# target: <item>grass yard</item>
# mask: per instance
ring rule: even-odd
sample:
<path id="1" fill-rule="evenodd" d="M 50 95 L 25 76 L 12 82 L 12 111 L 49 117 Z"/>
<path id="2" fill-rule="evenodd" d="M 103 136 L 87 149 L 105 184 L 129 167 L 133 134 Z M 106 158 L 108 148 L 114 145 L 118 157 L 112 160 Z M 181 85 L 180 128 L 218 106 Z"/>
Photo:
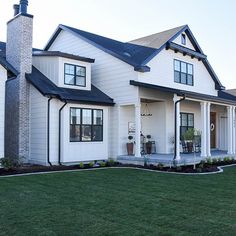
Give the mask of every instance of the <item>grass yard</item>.
<path id="1" fill-rule="evenodd" d="M 236 235 L 236 167 L 229 167 L 222 174 L 199 176 L 190 176 L 156 173 L 139 170 L 127 169 L 110 169 L 102 170 L 51 174 L 6 178 L 0 178 L 0 235 L 77 235 L 160 235 L 164 236 L 173 235 L 215 235 Z"/>

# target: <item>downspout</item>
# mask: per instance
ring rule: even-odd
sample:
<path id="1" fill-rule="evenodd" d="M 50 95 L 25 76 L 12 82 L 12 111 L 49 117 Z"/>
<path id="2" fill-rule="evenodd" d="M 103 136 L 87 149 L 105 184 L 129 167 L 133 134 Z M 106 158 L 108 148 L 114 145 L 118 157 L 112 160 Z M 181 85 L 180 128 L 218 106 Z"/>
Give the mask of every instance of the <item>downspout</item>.
<path id="1" fill-rule="evenodd" d="M 50 102 L 52 99 L 52 97 L 49 97 L 48 101 L 47 112 L 47 161 L 50 166 L 52 166 L 52 163 L 50 161 Z"/>
<path id="2" fill-rule="evenodd" d="M 59 136 L 58 141 L 58 161 L 59 165 L 63 165 L 61 163 L 61 113 L 63 109 L 67 104 L 67 102 L 65 102 L 63 106 L 59 109 L 59 131 L 58 138 Z"/>
<path id="3" fill-rule="evenodd" d="M 174 138 L 175 142 L 174 149 L 174 156 L 173 160 L 175 163 L 177 152 L 177 144 L 176 140 L 177 132 L 177 126 L 176 122 L 177 118 L 177 104 L 185 100 L 186 98 L 185 94 L 182 99 L 181 97 L 181 99 L 176 101 L 175 104 L 175 127 Z"/>

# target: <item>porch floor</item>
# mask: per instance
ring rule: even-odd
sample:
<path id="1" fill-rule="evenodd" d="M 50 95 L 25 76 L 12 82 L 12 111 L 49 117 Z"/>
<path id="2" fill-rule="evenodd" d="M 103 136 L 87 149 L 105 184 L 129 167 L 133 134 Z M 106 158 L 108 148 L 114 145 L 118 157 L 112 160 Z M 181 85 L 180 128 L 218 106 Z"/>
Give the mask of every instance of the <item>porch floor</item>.
<path id="1" fill-rule="evenodd" d="M 149 164 L 154 164 L 161 163 L 168 166 L 173 164 L 173 154 L 157 154 L 159 153 L 155 154 L 146 155 L 147 160 Z M 181 154 L 181 158 L 178 162 L 179 165 L 196 164 L 201 162 L 199 161 L 206 159 L 206 158 L 200 156 L 201 154 L 200 152 L 198 153 Z M 117 157 L 117 161 L 124 164 L 132 164 L 143 165 L 145 156 L 139 157 L 124 155 L 122 155 Z M 211 153 L 211 158 L 223 158 L 227 156 L 235 157 L 235 155 L 231 155 L 227 154 L 227 151 L 216 150 L 212 150 Z"/>

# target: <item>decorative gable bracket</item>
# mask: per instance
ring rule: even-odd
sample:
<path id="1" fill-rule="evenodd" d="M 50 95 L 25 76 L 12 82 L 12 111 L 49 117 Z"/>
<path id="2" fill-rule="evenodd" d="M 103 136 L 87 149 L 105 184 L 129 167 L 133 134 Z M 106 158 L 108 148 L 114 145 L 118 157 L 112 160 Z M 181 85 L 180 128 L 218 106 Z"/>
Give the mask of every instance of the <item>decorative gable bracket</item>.
<path id="1" fill-rule="evenodd" d="M 168 50 L 170 49 L 175 51 L 175 53 L 179 53 L 178 52 L 183 54 L 184 56 L 188 55 L 189 56 L 193 59 L 193 58 L 197 58 L 198 60 L 202 60 L 207 58 L 207 56 L 205 54 L 197 52 L 193 50 L 182 46 L 172 42 L 168 42 L 166 45 L 166 49 Z"/>

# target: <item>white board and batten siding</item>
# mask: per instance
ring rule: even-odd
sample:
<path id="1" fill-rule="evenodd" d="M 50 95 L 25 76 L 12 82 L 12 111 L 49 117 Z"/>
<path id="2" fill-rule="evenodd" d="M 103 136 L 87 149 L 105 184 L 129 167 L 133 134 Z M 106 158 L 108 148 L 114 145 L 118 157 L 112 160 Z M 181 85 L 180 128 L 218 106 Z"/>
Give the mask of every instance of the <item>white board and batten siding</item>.
<path id="1" fill-rule="evenodd" d="M 42 73 L 48 78 L 55 84 L 59 87 L 63 87 L 72 89 L 87 90 L 91 90 L 91 65 L 90 63 L 76 60 L 62 57 L 51 56 L 34 56 L 33 59 L 33 65 Z M 68 85 L 64 83 L 64 65 L 66 64 L 70 64 L 75 65 L 82 66 L 86 68 L 86 85 L 85 87 Z"/>
<path id="2" fill-rule="evenodd" d="M 136 86 L 129 86 L 129 81 L 137 79 L 137 72 L 135 72 L 133 67 L 122 61 L 99 49 L 91 44 L 80 38 L 70 33 L 66 32 L 62 30 L 54 42 L 51 46 L 49 50 L 56 51 L 60 51 L 77 55 L 91 58 L 95 59 L 95 63 L 92 66 L 92 84 L 93 84 L 100 89 L 109 96 L 113 98 L 117 104 L 128 103 L 133 103 L 137 101 L 138 92 Z"/>
<path id="3" fill-rule="evenodd" d="M 118 142 L 119 144 L 118 136 L 119 132 L 118 128 L 119 118 L 119 105 L 132 104 L 137 103 L 139 98 L 138 92 L 138 88 L 134 86 L 130 86 L 129 81 L 132 80 L 137 80 L 137 72 L 135 72 L 133 67 L 122 61 L 112 56 L 98 48 L 78 37 L 70 33 L 66 32 L 62 30 L 54 42 L 51 46 L 49 50 L 56 51 L 60 51 L 77 55 L 91 58 L 95 59 L 95 63 L 91 65 L 92 69 L 92 84 L 94 85 L 109 96 L 114 99 L 116 106 L 110 110 L 109 114 L 110 118 L 109 135 L 109 156 L 115 159 L 118 154 Z"/>
<path id="4" fill-rule="evenodd" d="M 155 57 L 147 64 L 151 69 L 151 71 L 147 73 L 138 73 L 138 81 L 171 88 L 189 91 L 199 93 L 215 96 L 217 96 L 217 91 L 215 88 L 215 83 L 207 70 L 202 62 L 197 59 L 192 59 L 188 56 L 184 56 L 180 53 L 176 53 L 173 51 L 164 49 Z M 193 65 L 193 70 L 194 84 L 193 86 L 189 85 L 182 84 L 174 82 L 174 59 L 176 59 Z"/>
<path id="5" fill-rule="evenodd" d="M 29 162 L 45 165 L 47 165 L 47 98 L 42 95 L 38 90 L 31 85 L 30 86 L 30 158 Z"/>
<path id="6" fill-rule="evenodd" d="M 59 81 L 58 82 L 59 74 L 59 58 L 57 57 L 36 56 L 33 56 L 33 65 L 42 73 L 48 78 L 55 84 L 58 85 Z"/>
<path id="7" fill-rule="evenodd" d="M 63 110 L 62 114 L 61 147 L 61 159 L 62 163 L 77 163 L 81 161 L 85 161 L 86 162 L 96 160 L 104 160 L 108 159 L 108 123 L 109 125 L 108 118 L 108 107 L 91 105 L 73 104 L 68 104 Z M 103 109 L 103 141 L 93 142 L 70 142 L 70 107 L 76 108 Z"/>
<path id="8" fill-rule="evenodd" d="M 4 157 L 4 142 L 5 118 L 5 85 L 7 78 L 7 72 L 5 68 L 0 65 L 0 158 L 3 157 Z"/>

